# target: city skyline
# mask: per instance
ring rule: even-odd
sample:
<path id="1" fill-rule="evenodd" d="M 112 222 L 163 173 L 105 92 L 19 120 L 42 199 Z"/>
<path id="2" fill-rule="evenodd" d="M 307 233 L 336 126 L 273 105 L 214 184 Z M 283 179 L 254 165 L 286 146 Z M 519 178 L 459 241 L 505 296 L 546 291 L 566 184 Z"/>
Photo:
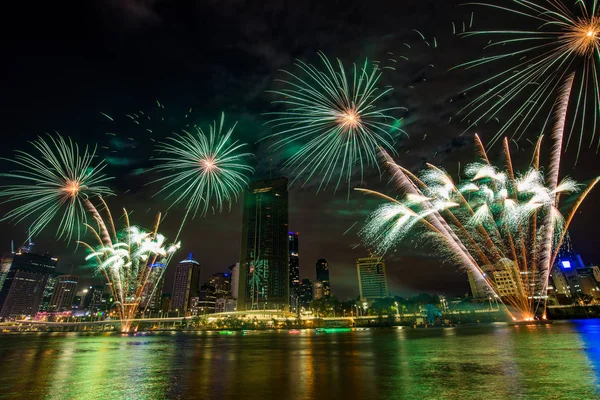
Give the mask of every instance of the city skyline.
<path id="1" fill-rule="evenodd" d="M 600 237 L 597 233 L 600 209 L 600 0 L 347 0 L 343 2 L 286 0 L 88 0 L 77 2 L 10 2 L 2 26 L 5 30 L 0 67 L 0 343 L 2 398 L 187 399 L 555 399 L 600 399 Z"/>
<path id="2" fill-rule="evenodd" d="M 405 129 L 411 138 L 397 142 L 402 164 L 415 170 L 427 162 L 435 162 L 454 172 L 464 158 L 471 155 L 471 131 L 460 137 L 465 127 L 455 118 L 450 120 L 459 106 L 461 90 L 483 73 L 446 72 L 466 59 L 480 55 L 480 47 L 450 34 L 453 22 L 470 21 L 471 12 L 452 3 L 415 2 L 405 6 L 395 5 L 393 10 L 411 22 L 414 15 L 427 16 L 431 7 L 448 16 L 441 25 L 432 17 L 425 17 L 415 28 L 425 36 L 429 44 L 437 37 L 438 47 L 429 47 L 413 28 L 399 32 L 394 22 L 379 18 L 373 7 L 364 10 L 365 21 L 356 22 L 365 35 L 356 35 L 344 25 L 344 18 L 339 15 L 324 25 L 339 24 L 340 30 L 330 36 L 322 29 L 291 47 L 266 34 L 254 33 L 256 42 L 264 42 L 267 50 L 249 46 L 243 52 L 236 46 L 234 54 L 218 56 L 214 52 L 205 60 L 175 29 L 180 24 L 179 17 L 149 5 L 143 7 L 149 20 L 122 7 L 97 4 L 92 8 L 107 12 L 80 38 L 92 44 L 81 50 L 90 54 L 73 54 L 79 43 L 56 33 L 48 37 L 48 48 L 31 43 L 38 52 L 24 51 L 19 45 L 8 48 L 15 56 L 5 87 L 11 101 L 1 110 L 7 131 L 15 133 L 6 138 L 1 155 L 7 157 L 41 134 L 55 130 L 67 136 L 98 144 L 98 155 L 106 159 L 111 173 L 118 176 L 111 184 L 121 195 L 107 201 L 133 208 L 143 225 L 158 210 L 165 211 L 169 205 L 145 186 L 154 176 L 142 172 L 151 166 L 147 159 L 153 151 L 147 128 L 153 132 L 152 140 L 161 140 L 167 132 L 178 131 L 192 120 L 204 124 L 214 120 L 224 111 L 228 121 L 240 120 L 235 132 L 256 151 L 254 180 L 290 172 L 281 171 L 281 154 L 271 154 L 267 143 L 257 141 L 269 133 L 261 113 L 273 109 L 269 103 L 274 99 L 266 92 L 280 76 L 277 69 L 290 69 L 296 57 L 311 63 L 318 62 L 317 49 L 348 63 L 367 58 L 388 60 L 387 51 L 407 57 L 401 74 L 390 69 L 383 74 L 383 82 L 394 87 L 394 103 L 409 108 Z M 366 209 L 373 209 L 378 202 L 360 195 L 328 191 L 316 193 L 315 181 L 306 185 L 294 184 L 290 189 L 290 228 L 303 236 L 303 257 L 309 262 L 324 257 L 334 266 L 335 291 L 343 298 L 352 295 L 359 290 L 352 274 L 355 259 L 366 254 L 355 234 Z M 182 231 L 183 254 L 191 251 L 201 257 L 207 274 L 214 273 L 237 260 L 243 204 L 238 198 L 231 211 L 196 219 L 186 225 Z M 387 263 L 391 290 L 398 293 L 441 292 L 463 293 L 469 289 L 462 273 L 452 266 L 429 258 L 426 250 L 409 247 L 390 254 Z M 598 214 L 593 206 L 599 195 L 593 192 L 581 211 L 591 217 L 577 221 L 570 231 L 577 249 L 588 260 L 593 260 L 600 240 L 585 234 L 593 229 Z M 50 233 L 44 232 L 38 239 L 40 249 L 51 252 L 61 259 L 60 271 L 66 273 L 72 270 L 88 282 L 92 272 L 80 268 L 82 253 L 71 244 L 55 241 Z M 164 41 L 158 48 L 164 59 L 173 54 L 172 48 L 181 48 L 194 69 L 185 64 L 166 63 L 147 54 L 148 45 L 139 40 L 138 35 L 152 34 Z M 568 150 L 563 170 L 576 178 L 587 178 L 586 170 L 596 170 L 595 156 L 583 157 L 574 165 L 574 153 Z M 185 210 L 175 207 L 170 209 L 163 227 L 167 237 L 174 238 Z M 26 241 L 26 226 L 4 225 L 0 239 L 8 248 L 11 239 Z M 229 82 L 222 88 L 199 78 L 197 71 L 211 72 L 211 65 L 219 65 L 218 73 Z M 75 64 L 56 57 L 56 62 L 41 69 L 35 60 L 55 53 L 76 59 Z M 227 30 L 226 42 L 245 41 L 245 24 Z M 141 110 L 153 118 L 145 126 L 136 124 L 127 116 Z M 415 266 L 420 270 L 436 272 L 436 279 L 425 283 L 409 270 Z M 383 188 L 387 183 L 374 171 L 366 171 L 365 180 Z M 490 11 L 480 10 L 472 23 L 480 27 L 490 22 Z M 63 91 L 54 76 L 60 76 L 64 85 L 75 82 L 86 90 Z M 487 123 L 477 130 L 484 139 L 493 134 L 497 128 Z M 207 32 L 184 21 L 192 36 L 201 39 Z M 164 70 L 169 80 L 159 82 L 151 77 Z M 130 31 L 126 21 L 148 21 Z M 315 278 L 305 263 L 300 275 Z M 112 59 L 120 59 L 127 69 L 116 68 Z M 173 271 L 167 271 L 166 288 L 172 283 Z M 221 22 L 232 21 L 233 15 L 219 15 Z M 97 62 L 86 61 L 96 56 L 95 48 L 100 49 Z M 381 40 L 378 46 L 370 47 L 373 37 Z M 288 28 L 282 28 L 284 35 L 297 35 Z M 209 12 L 211 7 L 207 5 L 194 12 Z M 36 88 L 42 92 L 36 96 L 26 95 Z M 498 157 L 501 151 L 496 148 L 489 157 Z M 248 61 L 240 66 L 238 60 L 249 55 Z M 249 70 L 255 79 L 249 80 L 244 77 Z M 284 12 L 274 4 L 269 4 L 274 11 Z M 462 57 L 455 52 L 456 47 L 466 54 Z M 298 23 L 303 20 L 290 16 L 292 22 Z M 90 80 L 88 76 L 99 76 L 100 81 Z M 66 27 L 78 23 L 64 21 Z M 117 15 L 125 16 L 126 20 L 115 19 Z M 349 46 L 351 37 L 357 45 Z"/>

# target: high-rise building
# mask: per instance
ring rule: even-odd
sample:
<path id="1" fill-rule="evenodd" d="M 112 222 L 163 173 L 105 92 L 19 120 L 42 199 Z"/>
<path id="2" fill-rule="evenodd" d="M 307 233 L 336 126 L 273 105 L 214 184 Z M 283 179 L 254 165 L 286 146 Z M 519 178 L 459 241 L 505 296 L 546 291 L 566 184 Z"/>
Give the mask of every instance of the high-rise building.
<path id="1" fill-rule="evenodd" d="M 223 298 L 231 296 L 231 273 L 216 273 L 211 276 L 207 284 L 214 288 L 214 292 L 215 298 Z"/>
<path id="2" fill-rule="evenodd" d="M 192 299 L 192 315 L 203 315 L 215 313 L 215 307 L 216 301 L 215 288 L 209 284 L 205 282 L 200 288 L 198 295 L 199 296 Z"/>
<path id="3" fill-rule="evenodd" d="M 200 290 L 200 265 L 197 261 L 193 259 L 193 255 L 191 252 L 187 259 L 183 260 L 176 266 L 171 303 L 171 311 L 177 311 L 184 315 L 192 308 L 191 300 L 193 298 L 197 298 Z"/>
<path id="4" fill-rule="evenodd" d="M 1 289 L 12 264 L 13 259 L 14 257 L 14 253 L 10 252 L 3 254 L 1 259 L 0 262 L 0 287 Z"/>
<path id="5" fill-rule="evenodd" d="M 89 287 L 87 292 L 85 295 L 83 307 L 86 310 L 88 310 L 93 313 L 103 310 L 103 298 L 104 286 L 100 285 L 93 285 Z"/>
<path id="6" fill-rule="evenodd" d="M 299 285 L 298 294 L 299 292 L 298 299 L 298 303 L 299 307 L 307 309 L 310 305 L 313 300 L 313 285 L 312 281 L 308 278 L 303 278 Z"/>
<path id="7" fill-rule="evenodd" d="M 39 310 L 41 312 L 49 312 L 50 302 L 54 293 L 54 292 L 59 274 L 51 273 L 48 278 L 46 284 L 44 288 L 42 299 Z"/>
<path id="8" fill-rule="evenodd" d="M 298 232 L 288 232 L 289 254 L 289 267 L 290 275 L 289 279 L 290 291 L 290 304 L 292 308 L 293 312 L 298 303 L 298 292 L 300 281 L 299 258 L 299 240 Z"/>
<path id="9" fill-rule="evenodd" d="M 42 255 L 31 253 L 16 253 L 14 256 L 1 288 L 0 289 L 0 317 L 18 316 L 25 315 L 35 315 L 39 310 L 45 287 L 49 277 L 55 270 L 58 259 L 46 255 Z"/>
<path id="10" fill-rule="evenodd" d="M 239 287 L 239 276 L 240 266 L 239 262 L 234 265 L 230 267 L 231 271 L 231 296 L 232 298 L 237 300 L 238 299 Z"/>
<path id="11" fill-rule="evenodd" d="M 157 269 L 152 271 L 150 277 L 149 282 L 152 282 L 154 284 L 147 284 L 143 293 L 142 294 L 142 298 L 140 304 L 140 310 L 153 311 L 159 311 L 161 308 L 161 301 L 164 284 L 164 276 L 163 271 Z"/>
<path id="12" fill-rule="evenodd" d="M 326 299 L 330 297 L 331 293 L 330 284 L 329 269 L 327 260 L 323 259 L 319 259 L 316 263 L 316 281 L 322 283 L 318 286 L 322 287 L 322 295 L 320 292 L 318 298 L 324 297 Z M 315 291 L 315 299 L 317 295 Z"/>
<path id="13" fill-rule="evenodd" d="M 238 298 L 238 311 L 256 308 L 287 309 L 289 305 L 289 289 L 290 275 L 289 270 L 288 219 L 288 203 L 287 178 L 284 177 L 254 182 L 250 185 L 244 196 L 244 204 Z"/>
<path id="14" fill-rule="evenodd" d="M 385 298 L 389 296 L 385 265 L 383 258 L 372 254 L 370 257 L 357 259 L 357 267 L 360 296 L 361 301 L 368 301 L 381 298 Z"/>
<path id="15" fill-rule="evenodd" d="M 77 291 L 78 277 L 73 275 L 59 275 L 56 279 L 56 283 L 54 288 L 52 297 L 47 311 L 70 311 Z"/>

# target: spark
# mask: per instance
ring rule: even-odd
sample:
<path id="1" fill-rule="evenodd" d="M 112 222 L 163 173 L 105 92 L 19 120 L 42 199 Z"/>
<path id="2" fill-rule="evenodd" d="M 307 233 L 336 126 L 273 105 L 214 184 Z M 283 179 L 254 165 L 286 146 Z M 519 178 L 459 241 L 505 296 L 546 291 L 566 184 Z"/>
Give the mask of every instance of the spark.
<path id="1" fill-rule="evenodd" d="M 74 235 L 78 240 L 81 236 L 83 225 L 87 220 L 84 201 L 95 196 L 108 196 L 114 193 L 102 183 L 112 179 L 101 173 L 105 166 L 104 162 L 94 163 L 95 148 L 91 150 L 86 147 L 83 151 L 69 139 L 65 140 L 61 135 L 54 137 L 50 135 L 46 138 L 39 138 L 32 143 L 34 152 L 16 151 L 15 158 L 8 160 L 19 169 L 0 175 L 14 182 L 1 187 L 0 195 L 6 198 L 3 202 L 18 204 L 2 218 L 17 223 L 28 221 L 31 236 L 35 236 L 58 217 L 59 221 L 56 236 L 60 239 L 70 240 Z"/>
<path id="2" fill-rule="evenodd" d="M 461 111 L 464 120 L 473 119 L 469 122 L 469 128 L 483 121 L 489 121 L 503 113 L 508 113 L 508 117 L 490 143 L 496 142 L 510 130 L 519 139 L 540 116 L 541 122 L 548 119 L 555 99 L 563 84 L 574 74 L 575 81 L 571 88 L 574 107 L 570 111 L 570 126 L 566 135 L 567 145 L 576 137 L 578 159 L 586 134 L 589 135 L 589 146 L 593 143 L 598 132 L 598 119 L 600 115 L 600 85 L 598 73 L 600 52 L 600 18 L 597 0 L 578 0 L 569 5 L 559 0 L 503 0 L 503 3 L 477 3 L 500 12 L 509 13 L 531 24 L 520 30 L 485 30 L 468 32 L 462 36 L 477 36 L 498 37 L 498 41 L 491 41 L 485 49 L 497 51 L 490 55 L 458 66 L 467 69 L 482 67 L 489 69 L 493 64 L 501 66 L 499 71 L 470 87 L 466 91 L 485 90 L 479 94 Z"/>
<path id="3" fill-rule="evenodd" d="M 419 243 L 430 243 L 438 254 L 463 267 L 472 277 L 486 286 L 490 295 L 501 299 L 515 318 L 522 319 L 533 318 L 542 300 L 533 299 L 545 299 L 549 274 L 573 217 L 582 201 L 600 178 L 594 179 L 577 198 L 565 219 L 558 210 L 560 197 L 578 192 L 581 186 L 567 177 L 555 186 L 552 182 L 546 183 L 546 178 L 536 161 L 523 173 L 514 173 L 507 139 L 504 143 L 505 163 L 503 168 L 490 165 L 486 154 L 479 140 L 481 160 L 464 167 L 464 178 L 457 185 L 447 172 L 431 165 L 417 176 L 396 164 L 387 153 L 383 155 L 398 186 L 405 194 L 403 199 L 397 200 L 383 194 L 363 189 L 359 190 L 388 200 L 371 214 L 360 233 L 366 245 L 382 255 L 401 242 L 412 239 Z M 539 152 L 539 140 L 534 153 Z M 552 151 L 560 151 L 559 146 Z"/>
<path id="4" fill-rule="evenodd" d="M 386 114 L 401 107 L 381 108 L 378 104 L 393 90 L 387 87 L 382 90 L 377 86 L 382 73 L 377 64 L 365 61 L 362 67 L 353 64 L 352 74 L 348 75 L 341 61 L 337 59 L 337 67 L 322 53 L 318 53 L 324 69 L 299 61 L 295 64 L 300 69 L 300 74 L 283 71 L 290 78 L 282 81 L 284 88 L 270 92 L 280 96 L 273 104 L 285 106 L 287 110 L 267 113 L 272 119 L 268 122 L 276 132 L 263 139 L 277 138 L 272 145 L 276 150 L 296 143 L 299 147 L 286 161 L 283 167 L 289 169 L 296 175 L 292 182 L 304 176 L 306 183 L 314 176 L 320 176 L 319 189 L 325 188 L 337 174 L 336 190 L 344 179 L 349 187 L 353 172 L 357 167 L 360 172 L 362 181 L 365 166 L 377 166 L 377 150 L 382 147 L 393 153 L 394 133 L 404 131 L 390 124 L 396 120 Z"/>
<path id="5" fill-rule="evenodd" d="M 167 192 L 167 198 L 173 200 L 173 205 L 184 203 L 187 211 L 186 215 L 190 213 L 195 217 L 198 212 L 205 216 L 213 203 L 219 212 L 223 211 L 224 204 L 228 203 L 230 208 L 233 202 L 248 184 L 249 174 L 253 173 L 253 168 L 247 165 L 247 159 L 251 157 L 252 153 L 242 153 L 240 150 L 247 145 L 230 139 L 237 124 L 225 129 L 224 120 L 222 113 L 220 123 L 213 122 L 207 135 L 201 128 L 196 127 L 194 132 L 185 131 L 181 134 L 175 134 L 167 139 L 169 141 L 156 144 L 159 156 L 154 159 L 159 163 L 152 170 L 166 175 L 154 181 L 164 183 L 158 193 Z"/>
<path id="6" fill-rule="evenodd" d="M 132 321 L 140 309 L 149 306 L 154 299 L 155 291 L 172 256 L 180 247 L 180 243 L 166 245 L 166 238 L 158 232 L 161 216 L 159 212 L 154 227 L 150 232 L 136 226 L 129 225 L 130 213 L 123 209 L 123 218 L 125 225 L 122 230 L 116 232 L 114 221 L 106 203 L 102 201 L 104 217 L 91 202 L 86 200 L 86 206 L 96 220 L 98 228 L 86 225 L 97 241 L 96 245 L 80 242 L 90 251 L 85 260 L 95 267 L 96 271 L 104 276 L 115 302 L 121 322 L 121 332 L 128 332 L 132 330 Z"/>

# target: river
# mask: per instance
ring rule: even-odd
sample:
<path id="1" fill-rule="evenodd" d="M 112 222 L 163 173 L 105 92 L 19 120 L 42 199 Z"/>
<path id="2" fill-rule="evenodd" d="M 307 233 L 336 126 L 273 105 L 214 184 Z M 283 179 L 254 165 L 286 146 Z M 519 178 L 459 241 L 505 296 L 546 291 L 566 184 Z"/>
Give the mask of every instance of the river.
<path id="1" fill-rule="evenodd" d="M 44 333 L 4 334 L 0 336 L 0 398 L 15 399 L 279 399 L 600 399 L 600 319 L 556 323 L 546 326 L 511 326 L 496 324 L 438 329 L 377 329 L 319 334 L 311 330 L 291 335 L 287 331 L 222 334 L 206 332 L 173 332 L 124 336 L 114 333 Z"/>

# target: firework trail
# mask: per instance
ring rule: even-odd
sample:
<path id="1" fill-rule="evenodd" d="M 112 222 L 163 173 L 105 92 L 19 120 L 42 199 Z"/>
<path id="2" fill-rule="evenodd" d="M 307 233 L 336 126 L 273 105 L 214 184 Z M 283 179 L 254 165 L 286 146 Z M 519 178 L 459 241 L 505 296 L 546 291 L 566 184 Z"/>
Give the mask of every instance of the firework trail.
<path id="1" fill-rule="evenodd" d="M 207 135 L 201 128 L 196 128 L 194 133 L 185 131 L 181 134 L 176 134 L 168 138 L 166 142 L 158 143 L 157 148 L 159 154 L 155 159 L 159 164 L 152 169 L 160 173 L 164 173 L 164 176 L 154 181 L 165 183 L 157 194 L 167 192 L 167 199 L 172 199 L 173 204 L 185 203 L 186 217 L 192 212 L 192 219 L 199 211 L 201 215 L 206 215 L 211 205 L 221 213 L 226 202 L 230 207 L 247 185 L 250 176 L 255 170 L 246 163 L 253 154 L 240 151 L 246 144 L 230 140 L 236 125 L 224 129 L 224 115 L 222 113 L 220 123 L 213 122 Z"/>
<path id="2" fill-rule="evenodd" d="M 319 190 L 326 187 L 337 174 L 336 190 L 343 180 L 347 181 L 349 189 L 353 170 L 358 167 L 362 179 L 365 166 L 377 166 L 377 151 L 380 146 L 393 153 L 394 135 L 399 132 L 404 133 L 399 127 L 399 121 L 386 114 L 391 111 L 404 108 L 399 107 L 383 108 L 379 105 L 392 90 L 391 88 L 379 89 L 378 84 L 382 72 L 376 63 L 370 65 L 366 59 L 362 66 L 353 65 L 352 73 L 349 77 L 341 61 L 337 59 L 337 65 L 332 64 L 324 54 L 319 52 L 323 70 L 299 60 L 296 64 L 299 70 L 299 74 L 283 71 L 289 78 L 281 81 L 285 87 L 271 92 L 280 97 L 273 103 L 283 105 L 287 110 L 267 113 L 273 118 L 268 122 L 276 132 L 266 138 L 277 138 L 272 146 L 275 150 L 298 144 L 299 148 L 285 163 L 284 167 L 289 169 L 296 176 L 292 182 L 304 175 L 306 183 L 314 176 L 321 175 Z"/>
<path id="3" fill-rule="evenodd" d="M 481 142 L 476 136 L 476 142 L 482 161 L 470 164 L 464 169 L 465 179 L 457 185 L 448 173 L 432 165 L 416 176 L 393 162 L 387 152 L 383 154 L 399 188 L 405 194 L 401 201 L 377 192 L 364 189 L 357 190 L 382 197 L 386 202 L 370 215 L 360 234 L 367 245 L 382 254 L 400 242 L 408 240 L 432 244 L 438 254 L 461 266 L 493 295 L 507 305 L 513 318 L 523 320 L 533 319 L 540 304 L 545 303 L 548 276 L 573 217 L 581 203 L 600 178 L 594 180 L 579 194 L 565 219 L 558 209 L 560 196 L 578 192 L 580 186 L 567 177 L 556 184 L 547 184 L 539 164 L 540 138 L 535 149 L 532 165 L 520 174 L 514 171 L 507 139 L 504 140 L 505 167 L 491 165 Z M 553 150 L 560 152 L 560 147 Z"/>
<path id="4" fill-rule="evenodd" d="M 132 322 L 141 306 L 147 305 L 151 302 L 154 295 L 154 290 L 161 278 L 170 258 L 180 246 L 180 243 L 169 245 L 165 244 L 165 237 L 158 232 L 161 215 L 157 216 L 154 227 L 151 231 L 146 231 L 138 227 L 130 225 L 128 212 L 123 209 L 123 218 L 126 226 L 120 231 L 116 231 L 113 218 L 105 202 L 101 199 L 103 208 L 99 211 L 90 201 L 86 200 L 86 206 L 96 220 L 97 228 L 87 225 L 88 229 L 97 241 L 97 245 L 79 242 L 89 249 L 90 253 L 85 259 L 100 273 L 104 275 L 109 285 L 118 310 L 122 332 L 130 332 Z M 100 216 L 103 210 L 106 217 Z"/>
<path id="5" fill-rule="evenodd" d="M 0 196 L 5 197 L 4 203 L 20 203 L 2 218 L 17 223 L 30 219 L 30 235 L 35 236 L 57 217 L 60 219 L 56 234 L 58 238 L 70 240 L 74 235 L 78 240 L 81 236 L 81 229 L 87 220 L 84 202 L 91 197 L 113 195 L 112 191 L 102 184 L 111 179 L 102 173 L 105 166 L 104 162 L 94 162 L 96 148 L 90 150 L 87 146 L 82 150 L 69 139 L 65 139 L 59 135 L 55 137 L 48 135 L 47 139 L 40 137 L 31 143 L 34 149 L 31 153 L 17 150 L 14 159 L 9 160 L 17 169 L 0 175 L 14 182 L 1 187 Z"/>
<path id="6" fill-rule="evenodd" d="M 519 138 L 538 116 L 548 121 L 554 101 L 563 84 L 574 74 L 575 81 L 571 88 L 573 105 L 567 136 L 567 145 L 573 137 L 578 141 L 577 158 L 584 140 L 584 132 L 590 132 L 589 143 L 591 147 L 597 134 L 600 111 L 600 88 L 598 76 L 598 62 L 600 54 L 600 17 L 597 0 L 583 0 L 567 2 L 560 0 L 504 0 L 492 3 L 475 3 L 515 17 L 529 23 L 529 27 L 522 30 L 486 30 L 465 32 L 463 36 L 487 37 L 491 39 L 486 48 L 494 53 L 488 56 L 462 64 L 458 68 L 470 69 L 480 67 L 489 68 L 493 65 L 500 67 L 500 71 L 470 87 L 466 91 L 486 90 L 471 101 L 461 112 L 465 119 L 470 119 L 470 127 L 476 126 L 479 122 L 493 119 L 510 108 L 510 116 L 493 139 L 492 144 L 510 130 Z"/>

